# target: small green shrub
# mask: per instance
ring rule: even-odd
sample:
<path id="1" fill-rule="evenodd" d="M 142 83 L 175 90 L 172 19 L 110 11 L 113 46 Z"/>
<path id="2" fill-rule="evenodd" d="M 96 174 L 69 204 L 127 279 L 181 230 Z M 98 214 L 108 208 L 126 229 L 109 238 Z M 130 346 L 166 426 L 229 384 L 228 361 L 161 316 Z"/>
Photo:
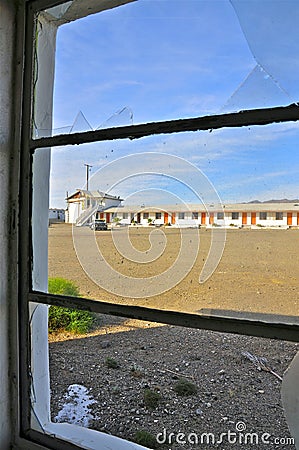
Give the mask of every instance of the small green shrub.
<path id="1" fill-rule="evenodd" d="M 151 449 L 155 449 L 158 448 L 158 444 L 155 436 L 152 434 L 144 430 L 140 430 L 136 432 L 134 436 L 134 441 L 138 444 Z"/>
<path id="2" fill-rule="evenodd" d="M 197 391 L 197 386 L 189 381 L 185 379 L 182 378 L 178 380 L 174 386 L 174 389 L 177 394 L 181 396 L 187 396 L 195 394 Z"/>
<path id="3" fill-rule="evenodd" d="M 74 333 L 83 334 L 87 333 L 91 328 L 94 320 L 93 316 L 90 312 L 56 306 L 50 306 L 49 310 L 48 325 L 48 329 L 50 333 L 60 330 L 70 331 Z M 49 278 L 48 289 L 49 293 L 60 295 L 75 296 L 79 297 L 80 293 L 78 287 L 71 281 L 61 278 Z"/>
<path id="4" fill-rule="evenodd" d="M 161 395 L 158 393 L 149 389 L 145 389 L 144 394 L 144 403 L 147 408 L 154 409 L 157 407 L 161 399 Z"/>
<path id="5" fill-rule="evenodd" d="M 105 361 L 105 363 L 108 368 L 112 368 L 115 369 L 119 368 L 119 364 L 114 358 L 108 357 L 107 357 Z"/>
<path id="6" fill-rule="evenodd" d="M 75 296 L 79 297 L 80 295 L 79 288 L 71 281 L 61 278 L 49 278 L 48 283 L 48 292 L 54 294 L 60 295 Z"/>
<path id="7" fill-rule="evenodd" d="M 86 311 L 71 309 L 68 310 L 68 311 L 70 318 L 70 322 L 68 326 L 67 325 L 67 330 L 71 332 L 81 334 L 85 334 L 89 332 L 91 330 L 93 322 L 93 316 L 90 312 Z"/>

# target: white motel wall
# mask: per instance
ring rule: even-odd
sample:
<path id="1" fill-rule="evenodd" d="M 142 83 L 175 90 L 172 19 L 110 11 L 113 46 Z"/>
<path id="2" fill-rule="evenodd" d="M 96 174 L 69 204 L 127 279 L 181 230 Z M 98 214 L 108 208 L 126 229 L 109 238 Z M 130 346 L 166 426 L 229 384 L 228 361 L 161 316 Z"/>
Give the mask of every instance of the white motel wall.
<path id="1" fill-rule="evenodd" d="M 112 225 L 118 224 L 125 225 L 138 224 L 144 226 L 154 225 L 159 226 L 168 224 L 177 227 L 222 226 L 234 228 L 249 227 L 253 228 L 260 227 L 273 227 L 278 228 L 299 227 L 299 204 L 294 201 L 283 202 L 222 204 L 212 205 L 182 203 L 178 204 L 132 205 L 125 205 L 122 198 L 110 195 L 98 190 L 96 191 L 78 190 L 67 198 L 67 208 L 65 216 L 65 222 L 80 225 L 87 225 L 96 219 L 101 219 Z"/>
<path id="2" fill-rule="evenodd" d="M 144 226 L 155 225 L 159 226 L 169 224 L 176 227 L 196 227 L 203 226 L 208 227 L 219 226 L 231 228 L 237 228 L 246 227 L 250 228 L 271 227 L 280 228 L 299 227 L 299 204 L 295 203 L 265 203 L 245 204 L 241 203 L 218 206 L 214 206 L 210 205 L 206 210 L 203 205 L 194 204 L 180 205 L 161 205 L 157 207 L 123 206 L 107 208 L 103 211 L 94 214 L 93 219 L 98 218 L 104 219 L 107 223 L 125 225 L 138 224 Z"/>

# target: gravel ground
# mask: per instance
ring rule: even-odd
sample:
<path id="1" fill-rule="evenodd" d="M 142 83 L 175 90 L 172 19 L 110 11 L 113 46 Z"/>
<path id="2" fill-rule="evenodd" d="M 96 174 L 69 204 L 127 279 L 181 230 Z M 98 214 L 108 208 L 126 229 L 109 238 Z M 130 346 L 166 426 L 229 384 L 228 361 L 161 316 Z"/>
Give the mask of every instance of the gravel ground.
<path id="1" fill-rule="evenodd" d="M 294 449 L 295 446 L 286 441 L 290 436 L 285 420 L 280 397 L 281 381 L 272 373 L 259 369 L 241 353 L 247 351 L 254 355 L 267 358 L 269 367 L 278 375 L 282 375 L 299 348 L 298 344 L 287 342 L 169 326 L 165 326 L 137 321 L 128 321 L 102 316 L 99 330 L 89 337 L 52 336 L 50 346 L 50 360 L 52 403 L 52 416 L 54 420 L 66 401 L 65 396 L 70 385 L 78 384 L 84 386 L 91 397 L 95 402 L 85 409 L 85 426 L 134 441 L 138 431 L 144 430 L 159 438 L 161 449 L 245 449 Z M 176 383 L 182 379 L 196 385 L 196 392 L 183 396 L 176 392 Z M 220 435 L 227 432 L 235 433 L 236 443 L 229 441 L 228 435 Z M 74 414 L 69 414 L 67 421 L 79 423 Z M 246 432 L 253 433 L 251 442 L 244 441 Z M 263 433 L 270 434 L 265 443 L 261 442 Z M 206 433 L 211 433 L 208 444 Z M 275 438 L 281 439 L 276 445 Z"/>

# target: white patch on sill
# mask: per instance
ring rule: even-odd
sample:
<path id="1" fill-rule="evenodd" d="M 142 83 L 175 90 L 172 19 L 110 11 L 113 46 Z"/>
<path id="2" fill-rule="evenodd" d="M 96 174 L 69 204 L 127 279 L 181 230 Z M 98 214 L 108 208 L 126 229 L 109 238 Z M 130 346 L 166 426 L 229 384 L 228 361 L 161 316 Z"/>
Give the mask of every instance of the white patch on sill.
<path id="1" fill-rule="evenodd" d="M 89 407 L 96 402 L 89 393 L 87 388 L 81 385 L 77 384 L 73 384 L 68 387 L 68 392 L 64 396 L 64 405 L 55 418 L 55 422 L 64 423 L 68 423 L 76 425 L 87 428 L 91 420 L 94 420 L 95 418 L 92 414 Z"/>

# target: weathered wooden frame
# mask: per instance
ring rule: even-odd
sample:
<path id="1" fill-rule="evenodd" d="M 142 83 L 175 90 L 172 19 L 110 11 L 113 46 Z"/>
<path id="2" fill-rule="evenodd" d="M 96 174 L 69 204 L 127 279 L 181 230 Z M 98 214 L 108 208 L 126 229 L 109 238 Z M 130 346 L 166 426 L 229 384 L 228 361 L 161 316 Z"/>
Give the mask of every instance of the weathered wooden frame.
<path id="1" fill-rule="evenodd" d="M 299 104 L 291 104 L 285 107 L 268 108 L 242 111 L 235 113 L 149 123 L 105 129 L 94 131 L 33 139 L 32 135 L 33 63 L 33 44 L 35 29 L 35 15 L 41 10 L 63 3 L 61 0 L 27 0 L 27 10 L 25 45 L 25 70 L 23 86 L 23 110 L 20 188 L 20 239 L 19 243 L 20 259 L 19 311 L 20 323 L 20 345 L 21 409 L 22 413 L 21 422 L 22 437 L 50 448 L 66 450 L 80 447 L 30 429 L 30 390 L 31 386 L 30 365 L 30 357 L 29 302 L 78 308 L 100 313 L 165 323 L 180 326 L 227 332 L 293 341 L 299 341 L 299 317 L 269 316 L 265 314 L 253 314 L 249 317 L 242 318 L 222 316 L 211 313 L 207 315 L 191 314 L 147 308 L 138 306 L 122 305 L 87 299 L 53 295 L 33 290 L 31 279 L 32 257 L 31 219 L 32 207 L 32 161 L 34 152 L 38 149 L 118 139 L 134 139 L 157 134 L 212 130 L 227 127 L 238 127 L 279 123 L 299 120 Z"/>

